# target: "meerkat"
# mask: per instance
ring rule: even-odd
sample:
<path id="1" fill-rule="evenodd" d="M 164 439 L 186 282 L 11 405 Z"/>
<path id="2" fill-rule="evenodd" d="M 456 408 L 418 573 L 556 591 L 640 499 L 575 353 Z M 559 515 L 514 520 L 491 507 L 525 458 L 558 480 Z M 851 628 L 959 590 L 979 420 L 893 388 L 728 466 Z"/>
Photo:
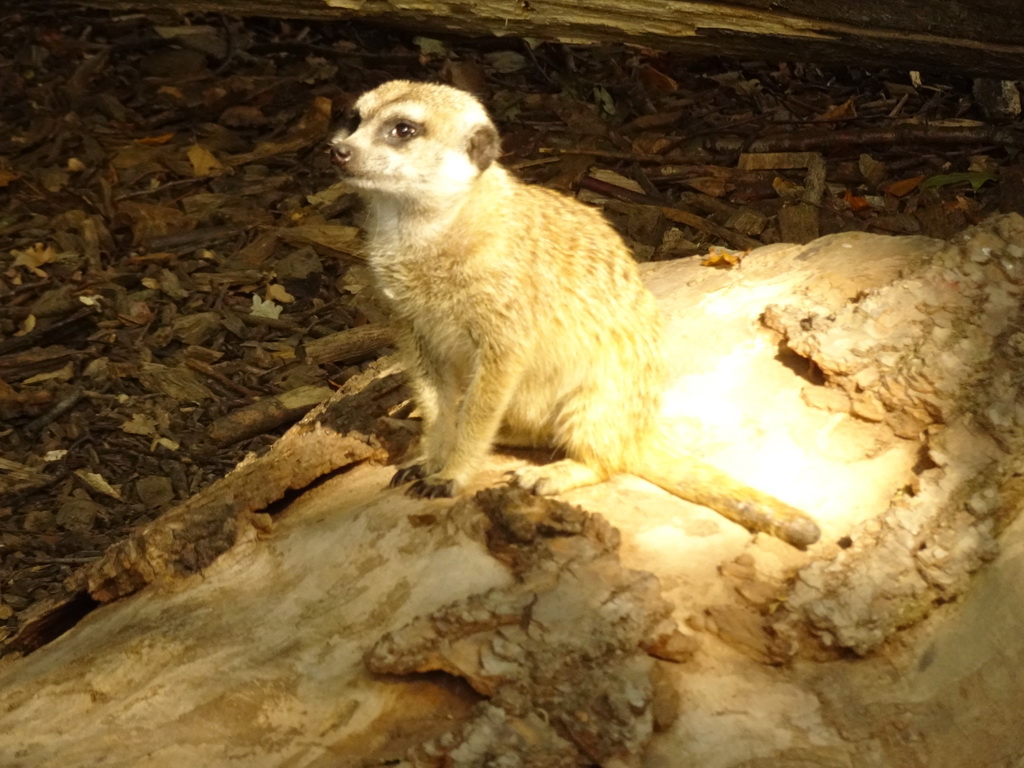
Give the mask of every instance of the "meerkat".
<path id="1" fill-rule="evenodd" d="M 331 160 L 367 203 L 365 234 L 368 262 L 384 302 L 390 307 L 424 426 L 419 456 L 396 471 L 391 486 L 413 481 L 409 493 L 425 497 L 453 497 L 468 484 L 495 443 L 557 447 L 567 457 L 546 465 L 522 467 L 513 473 L 513 483 L 543 495 L 557 494 L 622 473 L 636 474 L 681 498 L 709 507 L 752 531 L 764 531 L 802 549 L 819 539 L 819 528 L 809 516 L 674 448 L 658 426 L 664 378 L 659 310 L 623 240 L 597 210 L 563 194 L 515 179 L 499 162 L 500 136 L 482 104 L 472 95 L 449 86 L 395 80 L 359 96 L 346 124 L 330 141 Z"/>

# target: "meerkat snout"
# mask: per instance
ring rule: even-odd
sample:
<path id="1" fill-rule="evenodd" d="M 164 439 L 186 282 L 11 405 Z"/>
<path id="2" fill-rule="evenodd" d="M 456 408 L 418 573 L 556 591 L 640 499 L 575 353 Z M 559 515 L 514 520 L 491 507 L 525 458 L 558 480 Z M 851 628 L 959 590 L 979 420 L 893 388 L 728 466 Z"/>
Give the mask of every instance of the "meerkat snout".
<path id="1" fill-rule="evenodd" d="M 332 163 L 340 167 L 344 167 L 348 162 L 352 155 L 352 151 L 348 146 L 341 142 L 337 142 L 330 147 L 330 158 Z"/>

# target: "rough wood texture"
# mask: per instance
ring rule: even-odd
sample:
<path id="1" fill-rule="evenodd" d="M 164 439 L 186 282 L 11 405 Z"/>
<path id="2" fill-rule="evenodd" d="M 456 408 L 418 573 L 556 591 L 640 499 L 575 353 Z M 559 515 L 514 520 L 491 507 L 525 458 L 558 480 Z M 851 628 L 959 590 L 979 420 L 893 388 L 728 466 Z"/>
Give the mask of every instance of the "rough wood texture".
<path id="1" fill-rule="evenodd" d="M 392 342 L 391 328 L 384 324 L 357 327 L 334 333 L 306 343 L 299 352 L 304 361 L 310 364 L 321 364 L 327 362 L 353 362 L 367 358 Z"/>
<path id="2" fill-rule="evenodd" d="M 998 552 L 997 536 L 1019 511 L 1022 500 L 1019 476 L 1024 445 L 1024 369 L 1021 364 L 1024 353 L 1024 220 L 1016 217 L 992 221 L 990 230 L 959 238 L 917 269 L 850 302 L 767 307 L 764 323 L 784 334 L 786 347 L 816 364 L 826 376 L 833 394 L 847 398 L 848 412 L 868 422 L 884 423 L 897 437 L 914 440 L 923 435 L 930 467 L 917 473 L 914 487 L 896 497 L 883 516 L 851 532 L 852 544 L 829 563 L 818 562 L 805 571 L 787 606 L 809 620 L 821 639 L 865 654 L 932 606 L 957 598 L 967 587 L 970 575 Z M 851 573 L 867 576 L 854 601 L 849 590 Z"/>
<path id="3" fill-rule="evenodd" d="M 855 3 L 807 0 L 743 0 L 731 3 L 637 0 L 626 3 L 609 0 L 581 4 L 567 0 L 483 0 L 471 3 L 430 3 L 419 0 L 327 0 L 174 0 L 170 6 L 187 11 L 217 11 L 242 16 L 264 15 L 290 18 L 347 19 L 358 18 L 400 24 L 421 31 L 452 31 L 475 35 L 513 35 L 578 42 L 612 41 L 683 50 L 698 55 L 740 55 L 771 59 L 842 62 L 859 65 L 884 63 L 903 68 L 930 68 L 1014 77 L 1024 76 L 1024 21 L 1017 0 L 943 0 L 931 3 L 872 0 Z M 90 4 L 103 7 L 161 10 L 169 5 L 162 0 L 91 0 Z"/>
<path id="4" fill-rule="evenodd" d="M 487 542 L 490 553 L 510 567 L 516 583 L 449 604 L 384 636 L 365 657 L 373 674 L 406 675 L 440 670 L 461 677 L 490 701 L 476 708 L 474 716 L 435 742 L 422 746 L 412 759 L 426 765 L 481 766 L 497 755 L 514 754 L 522 765 L 551 766 L 629 765 L 647 745 L 655 728 L 666 729 L 676 717 L 676 700 L 655 702 L 663 673 L 651 656 L 666 657 L 665 648 L 687 646 L 692 637 L 679 632 L 670 617 L 673 607 L 661 598 L 659 581 L 651 573 L 621 568 L 618 556 L 620 535 L 604 518 L 551 499 L 539 498 L 520 488 L 493 488 L 462 503 L 470 508 L 455 515 L 489 519 Z"/>
<path id="5" fill-rule="evenodd" d="M 1019 714 L 1024 704 L 1024 525 L 1022 497 L 1024 218 L 1012 215 L 992 220 L 950 242 L 858 234 L 833 235 L 803 246 L 769 246 L 749 253 L 736 269 L 714 269 L 691 260 L 647 265 L 645 277 L 665 309 L 674 377 L 665 408 L 681 436 L 716 466 L 817 516 L 823 541 L 803 554 L 626 477 L 565 496 L 614 526 L 564 505 L 494 490 L 453 502 L 414 500 L 385 487 L 392 470 L 363 463 L 363 457 L 398 453 L 404 436 L 401 389 L 385 368 L 355 383 L 298 425 L 271 451 L 152 525 L 74 579 L 65 609 L 70 623 L 99 601 L 110 602 L 31 655 L 0 662 L 0 764 L 50 766 L 89 764 L 229 766 L 485 765 L 490 754 L 532 765 L 748 768 L 895 766 L 938 768 L 1015 765 L 1024 750 Z M 496 457 L 474 491 L 524 460 Z M 303 492 L 262 515 L 259 506 L 283 497 L 289 487 Z M 538 744 L 552 744 L 550 761 L 537 757 Z M 595 668 L 616 679 L 585 678 Z M 591 698 L 572 699 L 586 682 Z"/>

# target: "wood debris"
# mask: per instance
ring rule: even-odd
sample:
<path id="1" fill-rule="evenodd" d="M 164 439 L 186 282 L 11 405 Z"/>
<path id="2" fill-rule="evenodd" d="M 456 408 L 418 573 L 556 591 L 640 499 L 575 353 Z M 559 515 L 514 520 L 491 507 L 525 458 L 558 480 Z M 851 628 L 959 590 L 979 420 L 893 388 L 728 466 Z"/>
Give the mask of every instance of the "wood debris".
<path id="1" fill-rule="evenodd" d="M 369 669 L 378 674 L 408 674 L 439 670 L 463 677 L 488 700 L 455 730 L 413 751 L 414 766 L 479 766 L 500 755 L 514 755 L 523 764 L 542 766 L 586 766 L 617 761 L 632 766 L 656 728 L 663 731 L 675 718 L 675 700 L 657 702 L 659 669 L 651 655 L 683 661 L 697 648 L 695 638 L 681 634 L 670 617 L 672 607 L 661 598 L 658 580 L 653 574 L 623 568 L 618 559 L 619 533 L 600 516 L 514 488 L 488 489 L 463 502 L 489 518 L 488 547 L 497 558 L 509 564 L 517 580 L 513 587 L 492 590 L 444 607 L 383 637 L 366 656 Z"/>

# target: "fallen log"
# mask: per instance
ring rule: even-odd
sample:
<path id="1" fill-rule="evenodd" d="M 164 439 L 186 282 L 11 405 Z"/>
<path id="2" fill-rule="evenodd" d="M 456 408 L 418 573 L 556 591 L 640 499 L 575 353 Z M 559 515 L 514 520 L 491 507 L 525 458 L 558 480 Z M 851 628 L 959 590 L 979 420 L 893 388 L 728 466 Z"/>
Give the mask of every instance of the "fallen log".
<path id="1" fill-rule="evenodd" d="M 401 381 L 386 362 L 346 385 L 269 450 L 138 532 L 71 578 L 65 600 L 26 624 L 11 654 L 0 663 L 0 763 L 51 766 L 110 761 L 134 765 L 482 765 L 497 753 L 533 765 L 700 766 L 913 765 L 948 768 L 1009 764 L 1024 752 L 1017 720 L 1024 682 L 1024 523 L 1022 518 L 1024 218 L 1009 214 L 947 241 L 850 233 L 754 250 L 729 269 L 704 266 L 694 259 L 645 265 L 645 278 L 665 309 L 672 374 L 665 415 L 685 443 L 711 464 L 814 515 L 823 529 L 822 542 L 801 553 L 626 476 L 567 494 L 563 503 L 505 490 L 483 490 L 511 467 L 547 456 L 497 455 L 466 498 L 424 501 L 386 487 L 391 463 L 408 447 L 410 433 Z"/>
<path id="2" fill-rule="evenodd" d="M 453 32 L 471 35 L 507 35 L 570 42 L 616 42 L 685 52 L 697 56 L 740 56 L 771 60 L 794 60 L 894 66 L 900 68 L 966 72 L 1008 79 L 1024 77 L 1024 21 L 1015 0 L 962 0 L 956 3 L 895 3 L 875 0 L 853 3 L 814 0 L 713 2 L 634 0 L 623 2 L 607 0 L 582 4 L 568 0 L 550 0 L 546 2 L 491 0 L 469 3 L 427 3 L 417 0 L 176 0 L 169 4 L 160 0 L 89 0 L 96 7 L 165 11 L 169 6 L 186 12 L 219 12 L 237 16 L 266 16 L 344 21 L 359 19 L 408 27 L 418 32 Z"/>

